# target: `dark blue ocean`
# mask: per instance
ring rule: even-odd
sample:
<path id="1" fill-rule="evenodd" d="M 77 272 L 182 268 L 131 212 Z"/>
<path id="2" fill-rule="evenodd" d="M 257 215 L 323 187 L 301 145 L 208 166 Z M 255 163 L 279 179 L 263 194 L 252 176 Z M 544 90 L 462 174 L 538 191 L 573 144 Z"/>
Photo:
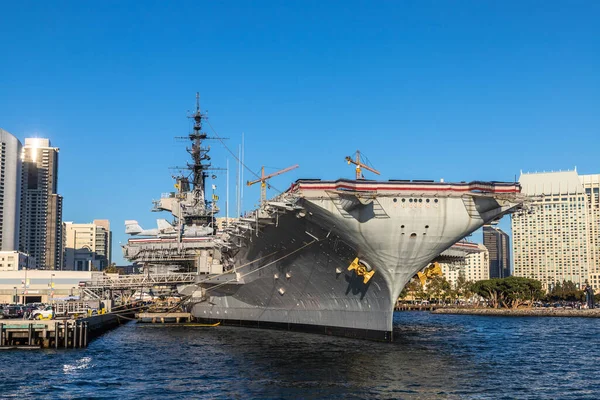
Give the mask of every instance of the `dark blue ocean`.
<path id="1" fill-rule="evenodd" d="M 86 350 L 5 351 L 0 353 L 0 397 L 22 399 L 116 399 L 260 398 L 277 399 L 297 398 L 500 399 L 600 399 L 600 319 L 434 315 L 423 312 L 405 312 L 395 314 L 395 325 L 400 337 L 393 343 L 379 343 L 308 334 L 230 327 L 165 327 L 129 323 L 98 338 Z"/>

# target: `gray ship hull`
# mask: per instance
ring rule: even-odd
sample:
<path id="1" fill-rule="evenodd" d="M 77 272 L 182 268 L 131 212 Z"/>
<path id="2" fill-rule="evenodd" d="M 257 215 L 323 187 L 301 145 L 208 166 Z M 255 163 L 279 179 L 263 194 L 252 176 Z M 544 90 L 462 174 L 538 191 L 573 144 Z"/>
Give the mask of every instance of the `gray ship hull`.
<path id="1" fill-rule="evenodd" d="M 304 219 L 298 219 L 292 215 L 285 215 L 279 222 L 279 226 L 266 227 L 259 237 L 253 237 L 248 246 L 242 248 L 243 255 L 238 255 L 242 265 L 257 259 L 262 260 L 239 270 L 240 281 L 219 286 L 219 283 L 203 285 L 208 289 L 202 301 L 195 304 L 191 310 L 194 317 L 210 322 L 219 321 L 226 324 L 305 331 L 386 341 L 391 339 L 393 306 L 389 285 L 382 274 L 375 274 L 367 284 L 363 284 L 363 279 L 347 268 L 357 255 L 356 244 L 346 242 L 336 234 Z M 266 254 L 275 253 L 271 257 L 261 258 Z"/>

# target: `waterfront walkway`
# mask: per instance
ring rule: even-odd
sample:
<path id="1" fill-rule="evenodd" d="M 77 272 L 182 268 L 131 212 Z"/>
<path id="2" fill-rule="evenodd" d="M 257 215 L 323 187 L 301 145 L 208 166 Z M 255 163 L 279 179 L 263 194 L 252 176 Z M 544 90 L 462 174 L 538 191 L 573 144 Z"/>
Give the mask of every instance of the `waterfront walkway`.
<path id="1" fill-rule="evenodd" d="M 438 308 L 432 311 L 432 313 L 439 314 L 483 315 L 486 316 L 528 316 L 537 317 L 541 316 L 550 317 L 575 317 L 600 318 L 600 309 L 573 309 L 551 308 L 520 308 L 516 309 L 498 308 L 448 308 Z"/>

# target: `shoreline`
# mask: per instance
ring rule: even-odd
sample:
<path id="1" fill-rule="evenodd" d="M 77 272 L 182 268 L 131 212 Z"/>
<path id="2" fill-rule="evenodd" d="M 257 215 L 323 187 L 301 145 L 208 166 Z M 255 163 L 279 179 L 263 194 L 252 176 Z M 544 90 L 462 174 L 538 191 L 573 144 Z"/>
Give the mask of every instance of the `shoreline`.
<path id="1" fill-rule="evenodd" d="M 579 310 L 575 309 L 534 308 L 528 308 L 512 309 L 500 308 L 496 309 L 492 308 L 438 308 L 430 312 L 434 314 L 447 314 L 470 315 L 495 316 L 507 316 L 530 317 L 573 317 L 596 318 L 600 318 L 600 309 L 583 309 Z"/>

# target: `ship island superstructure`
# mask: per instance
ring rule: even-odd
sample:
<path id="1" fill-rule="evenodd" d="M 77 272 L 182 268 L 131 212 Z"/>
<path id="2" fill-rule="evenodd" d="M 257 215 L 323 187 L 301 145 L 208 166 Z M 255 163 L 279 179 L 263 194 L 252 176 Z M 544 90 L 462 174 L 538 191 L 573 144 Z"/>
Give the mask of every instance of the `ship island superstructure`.
<path id="1" fill-rule="evenodd" d="M 180 287 L 180 291 L 187 296 L 189 309 L 194 317 L 208 322 L 295 330 L 387 341 L 391 341 L 393 308 L 401 290 L 416 273 L 441 257 L 446 249 L 482 226 L 522 207 L 525 200 L 518 183 L 488 182 L 450 183 L 427 181 L 368 181 L 363 179 L 326 181 L 299 179 L 278 196 L 262 202 L 259 208 L 218 228 L 214 225 L 215 205 L 204 198 L 204 179 L 206 175 L 208 151 L 201 146 L 207 136 L 201 132 L 202 114 L 197 106 L 192 142 L 191 186 L 183 177 L 177 178 L 177 192 L 160 199 L 155 209 L 171 212 L 176 219 L 170 230 L 172 235 L 130 239 L 123 249 L 125 257 L 132 261 L 156 265 L 175 265 L 177 269 L 198 272 L 195 284 Z"/>

